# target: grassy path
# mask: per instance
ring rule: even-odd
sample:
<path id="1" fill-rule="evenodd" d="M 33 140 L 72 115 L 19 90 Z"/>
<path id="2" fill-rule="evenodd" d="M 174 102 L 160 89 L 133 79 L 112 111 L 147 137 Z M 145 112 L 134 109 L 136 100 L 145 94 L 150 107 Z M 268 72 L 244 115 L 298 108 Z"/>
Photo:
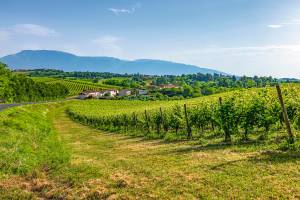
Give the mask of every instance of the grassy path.
<path id="1" fill-rule="evenodd" d="M 179 143 L 165 143 L 158 140 L 151 141 L 119 135 L 106 133 L 81 125 L 70 120 L 61 109 L 56 113 L 54 125 L 64 143 L 72 149 L 72 164 L 79 166 L 90 166 L 89 170 L 79 173 L 78 178 L 86 177 L 86 181 L 93 184 L 101 198 L 120 199 L 300 199 L 300 157 L 299 153 L 290 154 L 273 151 L 262 151 L 258 146 L 208 146 L 204 147 L 199 144 L 183 142 Z"/>

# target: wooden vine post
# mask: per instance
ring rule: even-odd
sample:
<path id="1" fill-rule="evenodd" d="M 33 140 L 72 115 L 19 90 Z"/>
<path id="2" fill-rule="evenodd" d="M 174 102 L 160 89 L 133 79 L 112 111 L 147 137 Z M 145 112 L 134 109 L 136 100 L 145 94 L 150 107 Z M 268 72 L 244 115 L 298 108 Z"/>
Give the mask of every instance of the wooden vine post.
<path id="1" fill-rule="evenodd" d="M 291 128 L 290 123 L 287 112 L 283 99 L 281 89 L 279 84 L 276 84 L 276 87 L 278 95 L 279 100 L 282 110 L 282 112 L 284 120 L 287 130 L 288 135 L 289 137 L 289 141 L 290 143 L 294 143 L 294 138 Z"/>
<path id="2" fill-rule="evenodd" d="M 192 132 L 189 122 L 187 112 L 187 108 L 185 103 L 184 105 L 184 112 L 186 121 L 187 131 L 187 138 L 190 139 L 192 138 Z"/>
<path id="3" fill-rule="evenodd" d="M 133 112 L 133 123 L 135 130 L 137 127 L 137 116 L 135 112 Z"/>
<path id="4" fill-rule="evenodd" d="M 146 124 L 147 132 L 150 133 L 150 129 L 149 124 L 147 111 L 145 109 L 145 116 Z"/>
<path id="5" fill-rule="evenodd" d="M 138 125 L 138 116 L 135 112 L 135 129 L 137 129 Z"/>
<path id="6" fill-rule="evenodd" d="M 164 122 L 162 109 L 160 106 L 160 110 L 161 124 L 163 130 L 163 124 Z"/>
<path id="7" fill-rule="evenodd" d="M 160 106 L 160 111 L 161 121 L 163 124 L 163 115 L 162 108 Z"/>
<path id="8" fill-rule="evenodd" d="M 222 106 L 222 97 L 219 97 L 219 105 Z"/>

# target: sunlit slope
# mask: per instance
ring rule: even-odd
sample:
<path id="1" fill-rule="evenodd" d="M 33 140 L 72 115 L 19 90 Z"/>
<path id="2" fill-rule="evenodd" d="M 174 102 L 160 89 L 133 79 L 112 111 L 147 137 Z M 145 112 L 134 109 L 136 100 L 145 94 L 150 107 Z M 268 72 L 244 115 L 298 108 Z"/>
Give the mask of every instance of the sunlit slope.
<path id="1" fill-rule="evenodd" d="M 62 79 L 46 77 L 33 77 L 33 80 L 40 82 L 43 82 L 49 84 L 59 83 L 65 86 L 69 89 L 69 95 L 72 96 L 78 95 L 81 92 L 85 90 L 98 90 L 113 89 L 117 89 L 120 87 L 116 86 L 108 86 L 110 85 L 92 83 L 84 80 Z"/>
<path id="2" fill-rule="evenodd" d="M 277 101 L 277 95 L 275 87 L 266 87 L 268 88 L 252 89 L 245 89 L 207 96 L 200 97 L 196 98 L 183 100 L 165 101 L 145 101 L 115 100 L 95 100 L 75 101 L 70 104 L 69 108 L 73 111 L 82 115 L 91 116 L 101 116 L 105 115 L 128 114 L 134 112 L 144 112 L 144 110 L 150 110 L 162 108 L 168 108 L 178 104 L 181 105 L 186 104 L 190 106 L 206 103 L 211 104 L 218 103 L 218 98 L 221 97 L 226 99 L 234 96 L 238 99 L 246 102 L 256 96 L 260 93 L 268 93 L 269 98 L 270 102 Z M 300 102 L 299 94 L 300 96 L 300 84 L 282 84 L 283 93 L 286 98 L 286 101 L 297 101 L 297 98 Z"/>

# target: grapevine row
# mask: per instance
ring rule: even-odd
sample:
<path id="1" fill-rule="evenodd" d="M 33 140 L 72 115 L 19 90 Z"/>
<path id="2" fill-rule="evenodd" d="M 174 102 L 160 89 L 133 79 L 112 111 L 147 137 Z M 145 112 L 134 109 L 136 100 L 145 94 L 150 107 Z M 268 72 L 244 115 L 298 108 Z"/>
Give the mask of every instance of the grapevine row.
<path id="1" fill-rule="evenodd" d="M 171 135 L 178 138 L 185 138 L 190 139 L 199 137 L 204 134 L 217 131 L 224 134 L 224 140 L 230 143 L 232 135 L 237 135 L 247 140 L 250 133 L 261 132 L 260 138 L 266 138 L 270 130 L 274 129 L 278 130 L 283 128 L 283 117 L 279 101 L 274 89 L 261 90 L 254 95 L 247 96 L 242 93 L 236 93 L 225 98 L 210 102 L 206 101 L 200 102 L 196 105 L 183 106 L 179 104 L 171 107 L 155 109 L 156 110 L 146 110 L 135 112 L 111 115 L 89 116 L 81 114 L 69 108 L 67 111 L 68 115 L 74 120 L 93 127 L 104 130 L 123 132 L 134 132 L 144 136 L 159 138 L 164 138 Z M 286 101 L 287 114 L 289 118 L 296 128 L 300 128 L 300 97 L 292 90 L 288 91 L 284 90 L 284 94 Z"/>

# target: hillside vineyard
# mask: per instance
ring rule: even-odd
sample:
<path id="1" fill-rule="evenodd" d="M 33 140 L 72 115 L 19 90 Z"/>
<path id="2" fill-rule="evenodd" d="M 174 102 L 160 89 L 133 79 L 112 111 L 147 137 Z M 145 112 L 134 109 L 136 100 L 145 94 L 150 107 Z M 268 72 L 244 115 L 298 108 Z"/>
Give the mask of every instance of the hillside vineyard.
<path id="1" fill-rule="evenodd" d="M 245 139 L 249 139 L 249 134 L 258 135 L 262 139 L 268 137 L 269 130 L 281 130 L 284 126 L 284 121 L 275 87 L 261 89 L 247 89 L 236 92 L 225 93 L 220 96 L 215 95 L 191 100 L 161 103 L 127 102 L 108 102 L 103 103 L 92 101 L 87 101 L 80 105 L 76 105 L 70 106 L 67 110 L 68 115 L 74 120 L 94 127 L 102 130 L 120 132 L 130 132 L 138 135 L 152 138 L 179 139 L 188 139 L 197 138 L 206 133 L 214 132 L 217 130 L 224 133 L 224 140 L 227 142 L 231 141 L 231 134 Z M 299 91 L 300 87 L 295 84 L 288 84 L 284 86 L 283 93 L 289 119 L 295 128 L 299 129 L 300 125 L 299 104 L 300 100 Z M 113 112 L 112 108 L 117 108 L 118 104 L 118 111 Z"/>

